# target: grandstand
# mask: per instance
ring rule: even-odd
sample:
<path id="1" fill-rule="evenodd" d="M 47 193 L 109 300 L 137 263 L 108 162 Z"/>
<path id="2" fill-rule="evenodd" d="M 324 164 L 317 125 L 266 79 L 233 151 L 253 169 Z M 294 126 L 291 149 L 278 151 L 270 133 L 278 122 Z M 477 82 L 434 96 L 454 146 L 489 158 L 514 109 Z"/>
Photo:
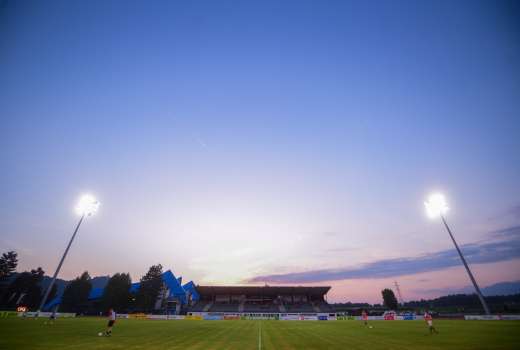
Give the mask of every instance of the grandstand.
<path id="1" fill-rule="evenodd" d="M 162 274 L 163 287 L 155 305 L 155 313 L 169 314 L 202 313 L 232 313 L 236 314 L 259 313 L 267 314 L 288 313 L 327 313 L 335 311 L 326 301 L 326 295 L 331 287 L 283 286 L 200 286 L 191 281 L 183 285 L 181 277 L 176 277 L 170 269 Z M 87 312 L 92 313 L 103 308 L 100 304 L 105 288 L 92 288 L 89 294 Z M 44 311 L 58 308 L 61 303 L 61 294 L 45 305 Z M 133 283 L 129 291 L 135 295 L 140 287 L 140 283 Z M 132 312 L 137 310 L 126 310 Z"/>
<path id="2" fill-rule="evenodd" d="M 275 286 L 195 286 L 199 296 L 199 300 L 188 309 L 189 312 L 258 313 L 305 313 L 328 312 L 333 310 L 326 301 L 326 295 L 331 287 Z"/>

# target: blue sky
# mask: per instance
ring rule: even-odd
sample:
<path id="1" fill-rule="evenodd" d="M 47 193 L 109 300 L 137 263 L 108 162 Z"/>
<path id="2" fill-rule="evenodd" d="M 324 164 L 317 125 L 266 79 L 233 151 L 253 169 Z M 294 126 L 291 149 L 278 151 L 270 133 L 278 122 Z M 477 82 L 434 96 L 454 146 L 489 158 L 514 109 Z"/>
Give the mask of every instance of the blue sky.
<path id="1" fill-rule="evenodd" d="M 493 232 L 518 226 L 520 198 L 520 47 L 519 6 L 510 1 L 92 1 L 0 1 L 0 189 L 3 199 L 0 212 L 0 248 L 19 250 L 22 269 L 40 266 L 51 272 L 76 221 L 72 208 L 78 196 L 88 190 L 103 202 L 99 215 L 85 223 L 63 270 L 63 277 L 72 278 L 86 269 L 94 275 L 128 271 L 137 280 L 151 264 L 160 262 L 180 275 L 200 283 L 238 284 L 271 275 L 357 269 L 380 262 L 419 258 L 447 252 L 453 247 L 439 223 L 426 220 L 421 203 L 430 191 L 444 191 L 451 205 L 449 220 L 461 244 L 473 245 L 493 239 Z M 484 284 L 520 279 L 517 244 L 512 254 L 493 262 L 475 261 L 476 274 Z M 445 282 L 450 289 L 467 285 L 463 271 L 454 266 L 432 271 L 401 271 L 407 277 L 393 276 L 411 287 L 427 279 L 432 289 Z M 332 298 L 378 300 L 380 287 L 389 281 L 368 273 L 361 292 L 353 292 L 349 280 L 319 281 L 333 285 Z"/>

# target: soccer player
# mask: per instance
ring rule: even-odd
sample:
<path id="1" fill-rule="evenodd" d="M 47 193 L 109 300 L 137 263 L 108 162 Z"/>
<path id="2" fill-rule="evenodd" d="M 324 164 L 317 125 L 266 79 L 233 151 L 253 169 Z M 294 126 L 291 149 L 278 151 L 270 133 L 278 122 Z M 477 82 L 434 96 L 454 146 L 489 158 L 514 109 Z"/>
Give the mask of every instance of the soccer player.
<path id="1" fill-rule="evenodd" d="M 56 310 L 54 310 L 51 313 L 50 317 L 49 315 L 49 320 L 44 322 L 45 326 L 47 324 L 54 324 L 54 322 L 56 318 Z"/>
<path id="2" fill-rule="evenodd" d="M 366 311 L 364 309 L 362 312 L 362 320 L 364 321 L 364 325 L 367 326 L 368 326 L 368 315 Z"/>
<path id="3" fill-rule="evenodd" d="M 435 333 L 438 334 L 438 332 L 433 325 L 433 319 L 431 315 L 426 311 L 424 315 L 424 318 L 426 322 L 428 325 L 430 333 L 431 334 Z"/>
<path id="4" fill-rule="evenodd" d="M 116 321 L 116 314 L 112 307 L 109 310 L 108 317 L 109 321 L 108 322 L 107 329 L 105 333 L 106 336 L 111 336 L 112 332 L 112 329 Z"/>

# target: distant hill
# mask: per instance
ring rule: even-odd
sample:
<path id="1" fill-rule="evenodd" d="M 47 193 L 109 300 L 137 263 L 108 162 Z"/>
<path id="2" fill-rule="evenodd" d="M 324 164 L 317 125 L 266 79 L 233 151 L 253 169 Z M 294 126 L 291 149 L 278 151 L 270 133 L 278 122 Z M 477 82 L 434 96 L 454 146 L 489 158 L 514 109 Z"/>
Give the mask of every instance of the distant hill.
<path id="1" fill-rule="evenodd" d="M 467 286 L 460 289 L 442 289 L 436 291 L 444 295 L 434 299 L 409 301 L 405 303 L 405 307 L 416 308 L 433 308 L 447 312 L 461 312 L 462 309 L 465 312 L 481 312 L 481 305 L 473 286 Z M 520 312 L 520 281 L 508 281 L 494 284 L 481 288 L 482 292 L 485 296 L 486 301 L 492 312 L 499 313 L 509 313 Z"/>
<path id="2" fill-rule="evenodd" d="M 509 282 L 502 282 L 491 285 L 483 288 L 482 293 L 487 296 L 502 295 L 509 295 L 516 294 L 520 293 L 520 281 L 511 281 Z"/>
<path id="3" fill-rule="evenodd" d="M 520 293 L 520 281 L 508 281 L 494 284 L 481 288 L 482 293 L 486 296 L 492 296 L 511 295 Z M 448 289 L 444 292 L 447 294 L 471 294 L 475 293 L 474 286 L 467 286 L 460 289 Z"/>

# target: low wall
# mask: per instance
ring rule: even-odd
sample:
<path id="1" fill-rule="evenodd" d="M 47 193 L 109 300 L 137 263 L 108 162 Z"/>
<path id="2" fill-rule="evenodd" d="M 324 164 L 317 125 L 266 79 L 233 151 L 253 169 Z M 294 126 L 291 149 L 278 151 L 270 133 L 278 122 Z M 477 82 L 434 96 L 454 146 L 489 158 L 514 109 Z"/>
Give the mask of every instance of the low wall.
<path id="1" fill-rule="evenodd" d="M 17 312 L 19 318 L 20 317 L 37 317 L 48 318 L 50 317 L 52 313 L 50 312 Z M 76 317 L 76 313 L 59 313 L 60 312 L 56 313 L 56 318 L 65 318 Z"/>
<path id="2" fill-rule="evenodd" d="M 233 320 L 240 319 L 259 320 L 266 319 L 289 321 L 325 321 L 362 320 L 361 316 L 352 316 L 338 315 L 335 313 L 260 313 L 227 313 L 205 312 L 194 312 L 188 317 L 192 317 L 196 316 L 206 320 Z M 388 315 L 384 316 L 369 316 L 368 319 L 372 321 L 379 320 L 415 320 L 419 318 L 415 315 Z"/>
<path id="3" fill-rule="evenodd" d="M 181 320 L 185 319 L 185 316 L 183 315 L 147 315 L 147 319 L 156 320 Z"/>
<path id="4" fill-rule="evenodd" d="M 468 315 L 464 316 L 465 321 L 466 320 L 520 320 L 520 315 Z"/>
<path id="5" fill-rule="evenodd" d="M 266 314 L 262 313 L 221 313 L 195 312 L 188 315 L 159 315 L 139 313 L 140 314 L 117 314 L 117 318 L 126 319 L 161 320 L 209 320 L 213 321 L 228 320 L 270 320 L 293 321 L 334 321 L 353 320 L 362 321 L 361 316 L 353 316 L 337 315 L 334 313 L 279 313 L 275 314 L 271 313 Z M 51 312 L 30 312 L 0 311 L 0 318 L 13 317 L 38 317 L 47 318 L 51 316 Z M 520 320 L 520 315 L 465 315 L 464 320 Z M 368 321 L 396 320 L 394 321 L 411 320 L 422 320 L 422 316 L 412 315 L 395 315 L 391 317 L 385 316 L 368 316 Z M 76 317 L 76 313 L 56 313 L 56 317 L 63 318 Z"/>

